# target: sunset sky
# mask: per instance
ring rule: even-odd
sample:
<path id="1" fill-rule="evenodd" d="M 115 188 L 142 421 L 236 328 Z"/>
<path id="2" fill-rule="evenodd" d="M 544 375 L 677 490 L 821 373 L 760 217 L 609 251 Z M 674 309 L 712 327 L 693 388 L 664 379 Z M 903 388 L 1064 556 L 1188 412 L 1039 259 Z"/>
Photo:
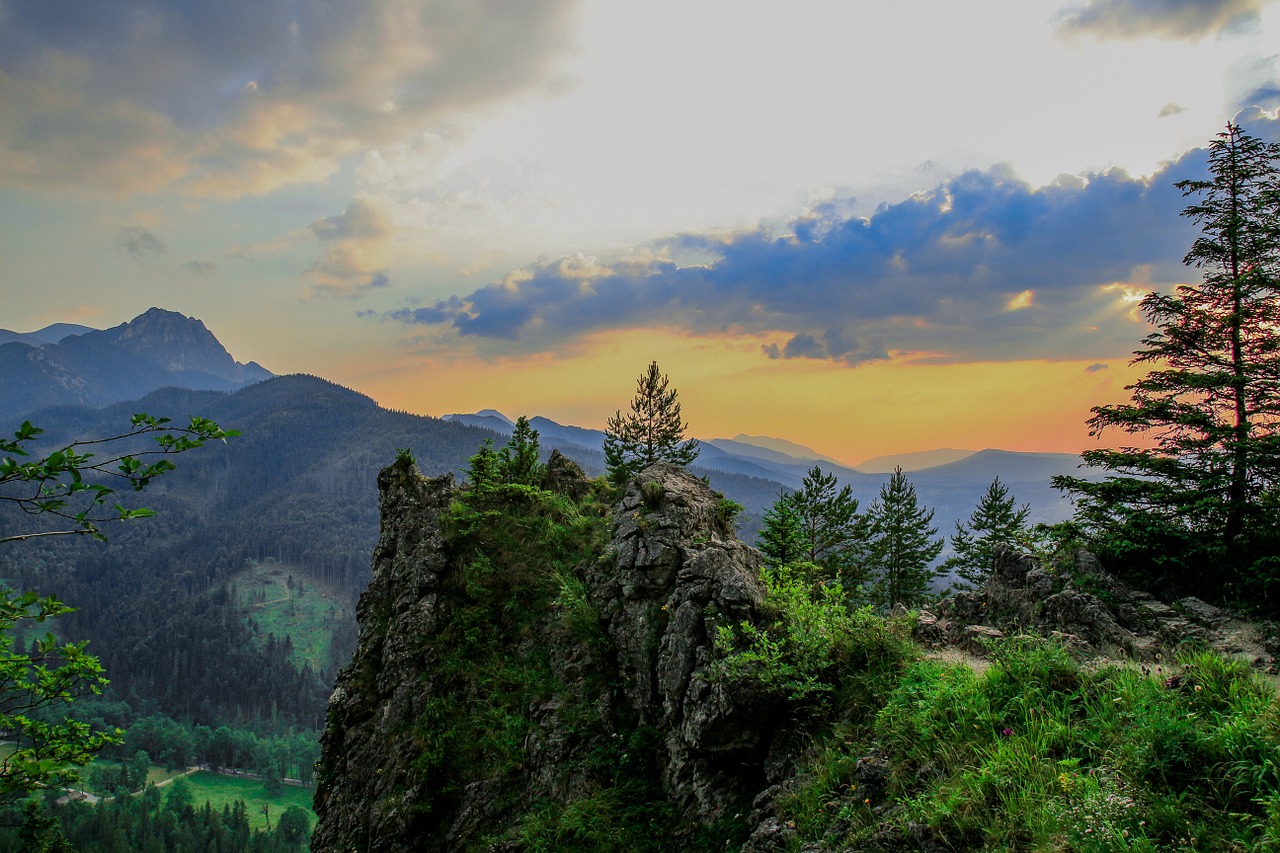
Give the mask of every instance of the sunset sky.
<path id="1" fill-rule="evenodd" d="M 346 0 L 224 0 L 0 0 L 0 327 L 22 332 L 65 321 L 106 329 L 157 305 L 202 319 L 240 361 L 256 360 L 275 373 L 312 372 L 361 391 L 390 407 L 436 415 L 489 407 L 597 428 L 626 401 L 651 358 L 673 379 L 693 433 L 705 438 L 746 434 L 783 436 L 850 464 L 874 455 L 942 447 L 1081 451 L 1090 405 L 1121 400 L 1136 374 L 1126 363 L 1146 330 L 1134 310 L 1143 293 L 1196 279 L 1180 262 L 1195 235 L 1173 181 L 1203 173 L 1204 146 L 1233 116 L 1255 135 L 1280 139 L 1280 4 L 1266 0 L 944 0 L 758 2 L 754 0 Z"/>

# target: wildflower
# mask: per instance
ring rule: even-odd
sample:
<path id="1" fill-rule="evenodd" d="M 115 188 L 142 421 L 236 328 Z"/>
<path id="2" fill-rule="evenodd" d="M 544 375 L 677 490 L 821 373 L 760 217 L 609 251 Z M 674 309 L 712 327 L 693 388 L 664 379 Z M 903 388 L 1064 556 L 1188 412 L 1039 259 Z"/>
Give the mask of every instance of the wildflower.
<path id="1" fill-rule="evenodd" d="M 1014 730 L 1007 727 L 1002 730 L 1001 734 L 1005 737 L 1009 737 L 1014 735 Z"/>

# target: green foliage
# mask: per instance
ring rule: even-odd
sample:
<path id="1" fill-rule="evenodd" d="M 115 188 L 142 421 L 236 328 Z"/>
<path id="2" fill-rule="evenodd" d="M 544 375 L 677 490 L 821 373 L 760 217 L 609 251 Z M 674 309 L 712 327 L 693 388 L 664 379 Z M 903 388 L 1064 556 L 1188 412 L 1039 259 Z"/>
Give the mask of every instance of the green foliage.
<path id="1" fill-rule="evenodd" d="M 82 696 L 100 693 L 107 682 L 98 659 L 86 651 L 87 642 L 60 643 L 50 631 L 33 641 L 26 651 L 15 642 L 25 626 L 69 613 L 73 610 L 53 596 L 5 589 L 0 595 L 0 730 L 16 742 L 16 749 L 0 765 L 0 803 L 14 802 L 33 791 L 70 785 L 95 752 L 120 740 L 120 730 L 98 730 L 69 716 L 69 705 Z M 172 426 L 170 420 L 142 413 L 132 416 L 129 429 L 113 436 L 78 440 L 41 458 L 31 458 L 30 446 L 44 431 L 25 421 L 10 439 L 0 439 L 0 452 L 14 454 L 0 458 L 0 502 L 30 515 L 61 520 L 55 529 L 0 536 L 0 543 L 18 542 L 40 537 L 86 535 L 105 542 L 99 525 L 110 520 L 128 520 L 153 515 L 150 509 L 113 503 L 109 512 L 104 508 L 116 490 L 105 482 L 123 482 L 137 492 L 176 466 L 167 457 L 238 435 L 205 418 L 192 417 L 186 427 Z M 144 436 L 154 440 L 154 448 L 130 451 Z"/>
<path id="2" fill-rule="evenodd" d="M 541 481 L 546 468 L 539 461 L 539 433 L 530 427 L 527 417 L 522 415 L 517 419 L 513 433 L 507 444 L 499 454 L 499 475 L 503 482 L 530 485 L 538 485 Z"/>
<path id="3" fill-rule="evenodd" d="M 1008 851 L 1033 850 L 1269 850 L 1280 840 L 1280 718 L 1272 687 L 1242 665 L 1205 653 L 1187 655 L 1167 669 L 1130 666 L 1080 667 L 1061 646 L 1041 638 L 1013 637 L 998 645 L 991 668 L 980 674 L 966 666 L 925 659 L 908 667 L 882 702 L 870 730 L 847 729 L 824 741 L 803 777 L 810 779 L 780 804 L 782 815 L 797 823 L 798 842 L 823 839 L 829 847 L 884 849 L 911 843 L 903 830 L 910 822 L 929 829 L 941 849 Z M 887 775 L 879 785 L 863 789 L 855 773 L 857 762 L 873 745 L 884 758 Z"/>
<path id="4" fill-rule="evenodd" d="M 0 453 L 15 454 L 0 458 L 0 504 L 8 504 L 28 514 L 60 518 L 73 524 L 59 529 L 0 536 L 0 543 L 57 535 L 81 534 L 105 541 L 98 525 L 106 521 L 147 517 L 155 513 L 145 508 L 130 508 L 113 501 L 110 511 L 104 506 L 116 490 L 105 483 L 121 480 L 135 491 L 142 491 L 154 478 L 175 468 L 168 457 L 146 462 L 146 457 L 166 457 L 200 447 L 208 440 L 225 440 L 240 434 L 234 430 L 224 430 L 211 420 L 193 416 L 186 427 L 171 426 L 171 420 L 142 413 L 132 416 L 129 429 L 113 436 L 78 440 L 41 458 L 21 462 L 17 457 L 30 457 L 29 445 L 45 432 L 25 420 L 12 439 L 0 439 Z M 155 447 L 124 453 L 121 448 L 131 446 L 142 436 L 152 437 Z M 88 448 L 107 451 L 103 454 L 83 451 Z"/>
<path id="5" fill-rule="evenodd" d="M 992 573 L 994 549 L 998 544 L 1023 549 L 1031 544 L 1031 535 L 1027 523 L 1030 512 L 1029 504 L 1017 509 L 1015 500 L 997 476 L 991 483 L 967 522 L 956 522 L 956 531 L 950 541 L 954 553 L 942 565 L 943 572 L 953 572 L 960 580 L 954 586 L 960 589 L 981 589 Z"/>
<path id="6" fill-rule="evenodd" d="M 920 506 L 914 489 L 899 467 L 881 488 L 878 499 L 868 509 L 868 562 L 874 574 L 869 590 L 873 603 L 887 611 L 900 604 L 909 607 L 918 606 L 927 598 L 932 580 L 940 574 L 941 570 L 930 566 L 942 550 L 943 542 L 936 537 L 937 531 L 931 524 L 934 513 Z"/>
<path id="7" fill-rule="evenodd" d="M 422 746 L 417 766 L 430 788 L 429 802 L 447 802 L 470 783 L 482 779 L 514 787 L 525 755 L 525 742 L 533 727 L 533 710 L 554 695 L 569 692 L 557 680 L 550 664 L 546 631 L 555 631 L 598 648 L 604 633 L 586 595 L 583 574 L 603 550 L 608 528 L 603 505 L 588 501 L 578 504 L 573 499 L 524 484 L 502 482 L 485 489 L 465 489 L 441 520 L 452 557 L 452 582 L 456 595 L 449 608 L 450 617 L 432 644 L 442 655 L 435 673 L 448 690 L 436 694 L 414 726 L 412 736 Z M 583 726 L 598 725 L 598 710 L 584 706 L 574 711 Z"/>
<path id="8" fill-rule="evenodd" d="M 657 462 L 667 462 L 683 466 L 691 464 L 698 456 L 698 442 L 693 439 L 685 440 L 683 435 L 688 426 L 681 419 L 681 410 L 675 388 L 669 388 L 669 378 L 661 373 L 655 360 L 638 380 L 636 395 L 631 401 L 629 413 L 624 416 L 620 410 L 607 420 L 603 449 L 609 480 L 621 490 L 636 473 Z"/>
<path id="9" fill-rule="evenodd" d="M 1280 144 L 1262 142 L 1229 123 L 1209 148 L 1209 179 L 1179 182 L 1184 195 L 1198 198 L 1181 212 L 1202 228 L 1183 262 L 1202 271 L 1199 284 L 1179 286 L 1173 295 L 1151 292 L 1140 305 L 1145 318 L 1155 327 L 1135 353 L 1134 363 L 1153 366 L 1144 377 L 1128 387 L 1132 399 L 1128 403 L 1095 407 L 1088 426 L 1094 435 L 1113 428 L 1144 439 L 1135 446 L 1085 451 L 1086 463 L 1112 472 L 1100 483 L 1069 477 L 1054 478 L 1055 485 L 1077 496 L 1080 522 L 1093 532 L 1102 551 L 1148 581 L 1206 594 L 1222 588 L 1224 577 L 1215 571 L 1209 587 L 1200 567 L 1209 562 L 1227 569 L 1227 584 L 1242 598 L 1277 592 L 1268 559 L 1280 550 L 1274 502 L 1280 482 L 1280 346 L 1276 334 L 1280 311 Z"/>
<path id="10" fill-rule="evenodd" d="M 467 481 L 473 490 L 486 490 L 505 484 L 510 484 L 534 487 L 540 485 L 545 473 L 545 466 L 540 463 L 539 433 L 529 425 L 528 418 L 522 415 L 517 420 L 512 436 L 501 450 L 494 450 L 492 439 L 485 439 L 476 453 L 469 458 L 464 472 Z"/>
<path id="11" fill-rule="evenodd" d="M 714 640 L 719 658 L 716 669 L 719 678 L 751 682 L 794 703 L 829 707 L 834 695 L 846 698 L 855 681 L 863 682 L 897 666 L 906 655 L 907 644 L 886 621 L 867 608 L 851 609 L 840 582 L 811 584 L 805 579 L 813 574 L 813 567 L 801 564 L 766 569 L 762 575 L 766 590 L 765 605 L 774 616 L 762 626 L 745 621 L 735 626 L 721 625 Z"/>
<path id="12" fill-rule="evenodd" d="M 721 496 L 717 501 L 714 512 L 716 521 L 722 531 L 728 534 L 733 534 L 736 520 L 745 508 L 735 501 Z"/>
<path id="13" fill-rule="evenodd" d="M 40 597 L 34 592 L 16 593 L 10 591 L 0 595 L 0 729 L 18 746 L 0 765 L 0 803 L 12 802 L 37 789 L 54 788 L 73 783 L 78 777 L 77 769 L 87 763 L 95 751 L 120 740 L 120 731 L 93 731 L 88 724 L 67 717 L 71 703 L 81 696 L 100 693 L 107 680 L 97 659 L 86 652 L 86 643 L 59 643 L 51 632 L 36 640 L 29 654 L 14 645 L 18 628 L 28 622 L 40 623 L 72 610 L 52 596 Z"/>
<path id="14" fill-rule="evenodd" d="M 473 489 L 485 489 L 493 487 L 501 481 L 499 453 L 493 448 L 493 439 L 485 439 L 481 446 L 474 455 L 468 458 L 464 474 L 467 481 Z"/>
<path id="15" fill-rule="evenodd" d="M 788 494 L 782 493 L 764 514 L 762 527 L 757 540 L 757 546 L 765 558 L 767 564 L 776 567 L 801 559 L 803 547 L 801 532 L 801 520 Z"/>

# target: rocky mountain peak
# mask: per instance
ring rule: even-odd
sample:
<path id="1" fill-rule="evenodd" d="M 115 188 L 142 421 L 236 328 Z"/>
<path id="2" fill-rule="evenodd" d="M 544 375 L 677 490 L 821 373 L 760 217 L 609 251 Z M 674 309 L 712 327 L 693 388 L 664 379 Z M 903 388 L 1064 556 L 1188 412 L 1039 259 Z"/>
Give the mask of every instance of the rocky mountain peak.
<path id="1" fill-rule="evenodd" d="M 132 320 L 102 332 L 105 338 L 125 350 L 145 358 L 164 371 L 175 374 L 190 372 L 206 374 L 237 384 L 267 377 L 271 374 L 254 362 L 247 365 L 237 362 L 201 320 L 175 312 L 153 307 Z"/>

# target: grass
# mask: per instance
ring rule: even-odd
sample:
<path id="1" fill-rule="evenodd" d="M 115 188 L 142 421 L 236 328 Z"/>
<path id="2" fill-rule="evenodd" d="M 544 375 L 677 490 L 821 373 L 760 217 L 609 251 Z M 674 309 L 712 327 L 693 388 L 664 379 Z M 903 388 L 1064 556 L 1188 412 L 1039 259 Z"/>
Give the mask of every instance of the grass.
<path id="1" fill-rule="evenodd" d="M 274 634 L 279 640 L 288 637 L 293 645 L 295 664 L 309 663 L 314 670 L 322 673 L 329 665 L 333 623 L 352 618 L 347 609 L 324 588 L 311 579 L 272 560 L 251 564 L 233 579 L 246 619 L 256 623 L 263 635 Z"/>
<path id="2" fill-rule="evenodd" d="M 795 843 L 830 838 L 838 825 L 838 842 L 856 849 L 880 849 L 874 839 L 899 838 L 911 825 L 924 826 L 951 849 L 995 851 L 1265 851 L 1280 843 L 1280 710 L 1271 685 L 1242 665 L 1202 651 L 1186 653 L 1172 666 L 1146 669 L 1130 666 L 1082 667 L 1060 646 L 1039 638 L 1019 637 L 1003 643 L 988 671 L 978 675 L 962 665 L 922 659 L 908 667 L 870 725 L 848 726 L 828 741 L 809 772 L 810 781 L 781 805 L 800 830 Z M 887 758 L 885 775 L 872 786 L 859 787 L 858 759 L 873 748 Z"/>
<path id="3" fill-rule="evenodd" d="M 310 789 L 297 786 L 285 786 L 279 795 L 273 796 L 267 794 L 260 781 L 200 771 L 185 778 L 191 791 L 193 804 L 198 808 L 208 801 L 215 810 L 220 811 L 224 805 L 229 806 L 237 800 L 244 800 L 252 829 L 266 829 L 267 817 L 263 812 L 263 806 L 269 806 L 271 826 L 274 827 L 279 816 L 290 806 L 297 806 L 308 812 L 309 824 L 314 829 L 316 819 L 312 809 L 312 793 Z"/>

